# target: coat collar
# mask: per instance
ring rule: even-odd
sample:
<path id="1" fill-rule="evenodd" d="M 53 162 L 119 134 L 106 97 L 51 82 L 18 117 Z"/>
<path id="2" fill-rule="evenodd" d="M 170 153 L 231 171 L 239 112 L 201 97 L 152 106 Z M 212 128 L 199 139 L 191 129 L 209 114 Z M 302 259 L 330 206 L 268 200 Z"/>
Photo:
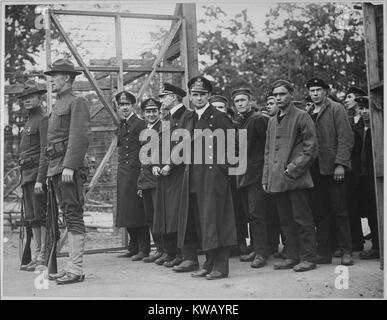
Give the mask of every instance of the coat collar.
<path id="1" fill-rule="evenodd" d="M 209 106 L 207 108 L 201 116 L 199 122 L 202 119 L 206 120 L 207 121 L 208 121 L 213 113 L 215 108 L 214 107 L 212 104 L 209 104 Z"/>
<path id="2" fill-rule="evenodd" d="M 182 103 L 181 106 L 172 114 L 172 118 L 177 119 L 179 119 L 182 115 L 187 109 L 186 108 Z"/>

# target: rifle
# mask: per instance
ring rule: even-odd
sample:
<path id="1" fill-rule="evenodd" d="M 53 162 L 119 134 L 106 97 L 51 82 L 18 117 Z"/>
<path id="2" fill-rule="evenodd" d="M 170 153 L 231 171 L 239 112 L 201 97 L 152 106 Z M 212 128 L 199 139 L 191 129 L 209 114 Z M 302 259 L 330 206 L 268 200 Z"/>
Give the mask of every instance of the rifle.
<path id="1" fill-rule="evenodd" d="M 28 265 L 31 261 L 32 260 L 31 253 L 31 240 L 33 235 L 32 233 L 32 229 L 30 225 L 31 224 L 25 222 L 24 211 L 24 193 L 22 189 L 21 208 L 21 223 L 19 237 L 19 246 L 21 262 L 21 265 Z M 23 248 L 24 239 L 25 231 L 27 236 L 26 242 L 24 247 Z"/>
<path id="2" fill-rule="evenodd" d="M 50 243 L 49 247 L 49 253 L 46 259 L 46 263 L 48 270 L 48 274 L 57 273 L 57 243 L 60 237 L 59 231 L 58 218 L 58 208 L 54 189 L 52 179 L 48 179 L 48 207 L 47 224 L 46 229 L 48 232 L 48 239 Z"/>

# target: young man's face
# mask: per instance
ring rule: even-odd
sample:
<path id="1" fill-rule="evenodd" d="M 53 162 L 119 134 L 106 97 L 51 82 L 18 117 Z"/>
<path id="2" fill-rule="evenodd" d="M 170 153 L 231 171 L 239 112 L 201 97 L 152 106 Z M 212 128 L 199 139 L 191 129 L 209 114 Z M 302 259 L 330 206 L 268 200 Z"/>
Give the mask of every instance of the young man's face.
<path id="1" fill-rule="evenodd" d="M 215 101 L 211 103 L 216 109 L 222 112 L 226 113 L 227 111 L 226 104 L 223 102 L 219 101 Z"/>
<path id="2" fill-rule="evenodd" d="M 286 87 L 282 86 L 280 86 L 278 87 L 273 89 L 273 95 L 275 99 L 277 106 L 279 109 L 283 109 L 287 107 L 290 103 L 292 100 L 292 96 L 291 94 Z"/>
<path id="3" fill-rule="evenodd" d="M 118 105 L 118 109 L 120 113 L 123 118 L 127 118 L 131 113 L 133 110 L 133 104 L 127 103 L 119 103 Z"/>
<path id="4" fill-rule="evenodd" d="M 147 122 L 147 123 L 152 124 L 158 120 L 160 115 L 159 109 L 157 108 L 148 108 L 144 110 L 144 117 Z"/>
<path id="5" fill-rule="evenodd" d="M 309 94 L 313 102 L 313 103 L 318 104 L 322 103 L 323 101 L 327 95 L 327 90 L 322 87 L 318 86 L 314 86 L 309 88 Z"/>
<path id="6" fill-rule="evenodd" d="M 357 106 L 357 102 L 355 100 L 356 97 L 354 93 L 349 93 L 349 95 L 348 93 L 344 102 L 346 107 L 348 108 L 346 109 L 351 109 Z"/>
<path id="7" fill-rule="evenodd" d="M 274 97 L 267 100 L 267 104 L 266 106 L 269 116 L 273 116 L 277 113 L 278 109 L 275 98 Z"/>
<path id="8" fill-rule="evenodd" d="M 66 82 L 69 81 L 70 76 L 68 74 L 60 73 L 53 73 L 51 77 L 52 91 L 55 93 L 61 93 L 65 88 Z"/>
<path id="9" fill-rule="evenodd" d="M 190 100 L 196 109 L 200 109 L 204 107 L 208 102 L 210 95 L 208 92 L 191 91 L 190 94 Z"/>
<path id="10" fill-rule="evenodd" d="M 251 109 L 250 97 L 244 94 L 239 94 L 241 95 L 236 95 L 233 100 L 235 107 L 238 113 L 243 114 L 250 111 Z"/>
<path id="11" fill-rule="evenodd" d="M 365 122 L 369 123 L 370 119 L 370 111 L 368 106 L 361 106 L 359 110 L 360 112 L 360 114 Z"/>
<path id="12" fill-rule="evenodd" d="M 22 102 L 24 106 L 27 110 L 30 110 L 35 108 L 39 106 L 40 104 L 40 95 L 38 94 L 32 94 L 22 98 Z"/>

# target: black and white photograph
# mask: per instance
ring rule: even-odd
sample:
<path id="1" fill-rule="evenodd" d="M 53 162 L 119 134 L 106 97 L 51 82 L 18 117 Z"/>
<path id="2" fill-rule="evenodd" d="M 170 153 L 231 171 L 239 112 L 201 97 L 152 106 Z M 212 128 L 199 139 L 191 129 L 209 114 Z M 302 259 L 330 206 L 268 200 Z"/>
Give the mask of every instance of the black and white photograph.
<path id="1" fill-rule="evenodd" d="M 384 1 L 273 1 L 232 0 L 184 1 L 9 1 L 1 0 L 0 69 L 1 169 L 1 300 L 91 300 L 110 299 L 147 301 L 140 311 L 148 319 L 179 318 L 221 315 L 240 316 L 244 300 L 384 300 L 384 52 L 386 5 Z"/>

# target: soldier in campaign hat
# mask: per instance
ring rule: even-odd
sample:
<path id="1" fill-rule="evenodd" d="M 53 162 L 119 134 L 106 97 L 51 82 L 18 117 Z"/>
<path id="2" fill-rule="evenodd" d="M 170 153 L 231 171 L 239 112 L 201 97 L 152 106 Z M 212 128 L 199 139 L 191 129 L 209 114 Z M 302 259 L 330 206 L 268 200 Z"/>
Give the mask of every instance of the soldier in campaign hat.
<path id="1" fill-rule="evenodd" d="M 136 97 L 130 92 L 125 90 L 118 93 L 115 98 L 118 106 L 118 110 L 121 120 L 117 133 L 117 143 L 119 151 L 117 177 L 117 208 L 116 227 L 125 227 L 129 235 L 129 239 L 128 252 L 117 257 L 124 258 L 131 258 L 132 261 L 140 261 L 144 258 L 149 256 L 150 248 L 150 236 L 148 223 L 145 214 L 142 200 L 137 191 L 137 183 L 140 173 L 140 163 L 139 154 L 141 147 L 141 143 L 139 137 L 142 130 L 146 128 L 146 122 L 138 117 L 134 110 L 134 106 L 136 102 Z"/>
<path id="2" fill-rule="evenodd" d="M 63 211 L 67 227 L 70 246 L 70 257 L 67 267 L 55 274 L 49 274 L 49 279 L 56 280 L 57 284 L 68 284 L 84 281 L 83 264 L 83 258 L 85 243 L 85 227 L 83 219 L 83 207 L 84 203 L 83 190 L 83 185 L 87 178 L 85 159 L 86 152 L 89 144 L 90 117 L 87 99 L 73 94 L 72 88 L 75 77 L 81 73 L 75 70 L 73 63 L 66 59 L 59 59 L 52 64 L 50 70 L 43 73 L 51 77 L 53 92 L 57 94 L 55 104 L 50 115 L 48 123 L 47 144 L 46 153 L 49 159 L 48 173 L 49 183 L 54 189 L 59 201 L 59 205 Z"/>
<path id="3" fill-rule="evenodd" d="M 31 261 L 25 265 L 21 265 L 20 270 L 34 271 L 37 266 L 43 266 L 45 259 L 46 214 L 47 206 L 47 193 L 46 178 L 48 165 L 44 147 L 47 134 L 48 118 L 44 113 L 42 106 L 42 95 L 47 91 L 41 88 L 33 81 L 26 82 L 22 94 L 18 96 L 20 101 L 28 113 L 28 119 L 22 132 L 19 151 L 20 151 L 19 161 L 21 172 L 21 185 L 23 193 L 23 200 L 25 219 L 28 225 L 27 228 L 31 228 L 34 242 L 34 248 Z"/>

